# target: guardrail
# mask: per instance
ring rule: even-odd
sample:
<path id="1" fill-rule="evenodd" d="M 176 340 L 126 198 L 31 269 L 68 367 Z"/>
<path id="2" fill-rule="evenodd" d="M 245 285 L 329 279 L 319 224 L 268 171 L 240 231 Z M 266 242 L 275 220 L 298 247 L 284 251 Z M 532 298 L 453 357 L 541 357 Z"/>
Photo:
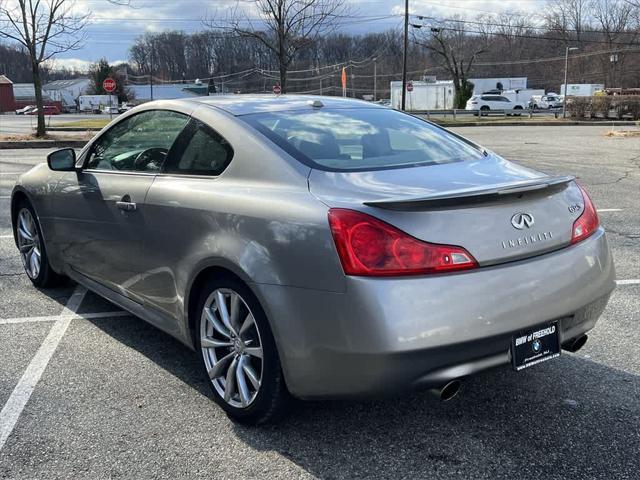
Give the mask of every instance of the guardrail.
<path id="1" fill-rule="evenodd" d="M 542 110 L 524 109 L 521 108 L 517 109 L 489 110 L 480 111 L 476 110 L 457 109 L 441 110 L 406 111 L 413 115 L 425 115 L 428 120 L 431 116 L 444 117 L 451 116 L 455 121 L 459 115 L 462 117 L 475 116 L 479 118 L 491 116 L 500 116 L 504 117 L 511 116 L 526 116 L 529 118 L 536 116 L 552 116 L 556 118 L 562 117 L 562 109 Z"/>

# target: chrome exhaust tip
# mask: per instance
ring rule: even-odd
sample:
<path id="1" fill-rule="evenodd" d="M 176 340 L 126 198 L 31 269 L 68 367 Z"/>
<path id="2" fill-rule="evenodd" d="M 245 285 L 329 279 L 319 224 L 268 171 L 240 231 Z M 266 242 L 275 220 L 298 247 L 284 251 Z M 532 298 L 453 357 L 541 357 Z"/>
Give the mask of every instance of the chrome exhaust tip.
<path id="1" fill-rule="evenodd" d="M 461 385 L 461 381 L 457 379 L 450 381 L 440 388 L 432 389 L 431 392 L 443 402 L 448 401 L 452 399 L 456 396 L 460 389 Z"/>
<path id="2" fill-rule="evenodd" d="M 568 351 L 574 353 L 581 349 L 586 343 L 589 337 L 585 334 L 582 335 L 577 337 L 562 345 L 563 349 Z"/>

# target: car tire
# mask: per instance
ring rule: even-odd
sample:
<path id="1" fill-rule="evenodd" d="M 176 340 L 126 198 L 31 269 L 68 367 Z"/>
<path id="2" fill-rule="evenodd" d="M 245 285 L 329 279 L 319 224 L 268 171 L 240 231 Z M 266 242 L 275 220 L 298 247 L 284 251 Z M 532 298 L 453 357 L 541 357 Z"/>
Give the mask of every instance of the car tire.
<path id="1" fill-rule="evenodd" d="M 286 386 L 275 341 L 263 309 L 255 296 L 245 284 L 231 276 L 210 278 L 202 289 L 196 313 L 195 345 L 204 374 L 212 390 L 213 398 L 232 420 L 243 424 L 256 425 L 275 422 L 282 418 L 288 407 L 291 399 Z M 252 316 L 253 324 L 244 329 Z M 259 348 L 261 359 L 257 353 Z"/>
<path id="2" fill-rule="evenodd" d="M 482 116 L 486 116 L 490 110 L 491 109 L 487 106 L 485 105 L 481 107 L 480 108 L 480 115 Z"/>
<path id="3" fill-rule="evenodd" d="M 62 285 L 68 281 L 66 277 L 55 272 L 52 268 L 49 262 L 47 251 L 37 215 L 32 205 L 27 200 L 23 200 L 18 203 L 16 212 L 15 223 L 13 226 L 14 232 L 14 237 L 17 241 L 23 266 L 28 277 L 34 286 L 41 288 L 52 288 Z"/>

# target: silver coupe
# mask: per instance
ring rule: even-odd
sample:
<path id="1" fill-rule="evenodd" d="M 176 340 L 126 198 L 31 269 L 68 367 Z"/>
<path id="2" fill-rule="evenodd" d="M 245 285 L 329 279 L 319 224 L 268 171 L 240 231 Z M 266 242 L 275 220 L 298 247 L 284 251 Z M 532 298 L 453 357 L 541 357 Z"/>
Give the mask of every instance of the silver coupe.
<path id="1" fill-rule="evenodd" d="M 462 380 L 484 369 L 507 365 L 518 371 L 558 357 L 563 349 L 576 352 L 584 343 L 615 287 L 613 258 L 594 206 L 584 188 L 571 177 L 550 175 L 519 166 L 458 135 L 410 115 L 365 102 L 331 97 L 234 95 L 148 103 L 128 111 L 108 125 L 78 153 L 68 148 L 50 154 L 47 161 L 20 177 L 12 193 L 11 206 L 14 235 L 27 274 L 36 287 L 51 287 L 68 277 L 182 341 L 198 352 L 215 400 L 234 420 L 261 424 L 285 413 L 289 399 L 368 397 L 419 388 L 435 390 L 444 400 L 455 396 Z"/>

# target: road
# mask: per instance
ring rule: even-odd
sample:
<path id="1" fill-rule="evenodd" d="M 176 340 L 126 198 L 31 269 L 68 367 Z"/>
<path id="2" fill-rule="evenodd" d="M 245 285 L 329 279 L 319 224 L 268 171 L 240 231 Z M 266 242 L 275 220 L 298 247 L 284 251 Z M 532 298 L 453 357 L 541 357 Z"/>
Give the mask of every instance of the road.
<path id="1" fill-rule="evenodd" d="M 517 162 L 547 171 L 577 175 L 591 193 L 613 249 L 620 284 L 586 346 L 576 354 L 563 354 L 560 358 L 519 373 L 506 369 L 486 372 L 465 382 L 459 396 L 445 404 L 422 392 L 398 398 L 363 402 L 318 402 L 297 404 L 283 424 L 260 428 L 241 427 L 230 422 L 208 397 L 209 388 L 198 372 L 195 353 L 135 317 L 118 315 L 117 308 L 88 292 L 76 308 L 75 285 L 41 292 L 32 287 L 23 272 L 11 236 L 8 195 L 17 173 L 42 160 L 47 151 L 21 150 L 0 152 L 0 407 L 12 399 L 25 371 L 35 386 L 0 452 L 0 478 L 23 479 L 46 478 L 299 478 L 560 479 L 638 479 L 640 468 L 640 156 L 640 138 L 605 138 L 603 127 L 475 127 L 456 130 Z M 50 347 L 65 304 L 87 318 L 72 319 L 39 379 L 31 378 L 45 347 Z"/>

